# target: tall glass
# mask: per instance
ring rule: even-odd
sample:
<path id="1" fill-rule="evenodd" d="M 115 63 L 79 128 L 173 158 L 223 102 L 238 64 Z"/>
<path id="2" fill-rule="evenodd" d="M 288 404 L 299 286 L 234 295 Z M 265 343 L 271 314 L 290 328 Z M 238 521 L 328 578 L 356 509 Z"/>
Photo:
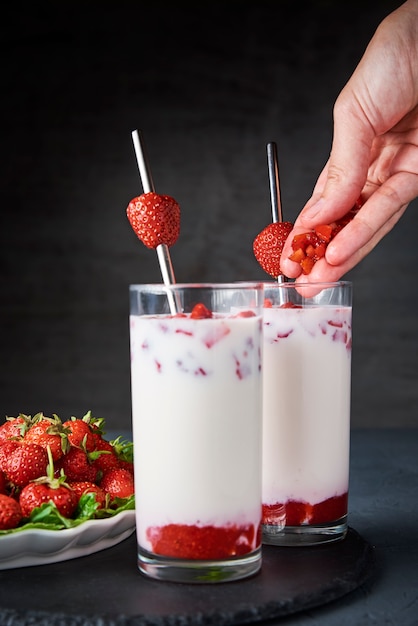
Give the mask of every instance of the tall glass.
<path id="1" fill-rule="evenodd" d="M 340 282 L 312 285 L 297 285 L 293 283 L 266 283 L 265 288 L 263 369 L 263 537 L 263 543 L 278 545 L 307 545 L 335 541 L 344 538 L 347 531 L 347 508 L 348 502 L 352 332 L 352 286 L 350 282 Z"/>
<path id="2" fill-rule="evenodd" d="M 261 372 L 263 285 L 253 283 L 235 284 L 131 285 L 130 292 L 131 383 L 137 517 L 138 565 L 141 572 L 153 578 L 182 582 L 212 582 L 236 580 L 255 574 L 261 566 L 261 477 L 262 379 Z"/>

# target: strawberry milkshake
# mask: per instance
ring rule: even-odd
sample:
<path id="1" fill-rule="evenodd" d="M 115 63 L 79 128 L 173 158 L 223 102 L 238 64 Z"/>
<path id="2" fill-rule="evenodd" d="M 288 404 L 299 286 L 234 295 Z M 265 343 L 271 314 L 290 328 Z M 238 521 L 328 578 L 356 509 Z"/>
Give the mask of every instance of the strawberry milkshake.
<path id="1" fill-rule="evenodd" d="M 351 318 L 351 283 L 341 282 L 315 286 L 315 294 L 307 292 L 313 287 L 296 287 L 293 283 L 265 284 L 263 368 L 263 543 L 279 545 L 315 544 L 341 539 L 346 535 L 349 468 L 351 350 L 352 335 Z"/>
<path id="2" fill-rule="evenodd" d="M 263 284 L 242 284 L 236 285 L 135 285 L 130 287 L 131 303 L 130 322 L 132 409 L 135 461 L 135 487 L 137 495 L 137 533 L 139 570 L 151 577 L 182 582 L 212 582 L 234 580 L 255 574 L 261 566 L 261 470 L 262 378 L 261 369 Z M 168 307 L 167 289 L 182 309 L 173 314 Z"/>

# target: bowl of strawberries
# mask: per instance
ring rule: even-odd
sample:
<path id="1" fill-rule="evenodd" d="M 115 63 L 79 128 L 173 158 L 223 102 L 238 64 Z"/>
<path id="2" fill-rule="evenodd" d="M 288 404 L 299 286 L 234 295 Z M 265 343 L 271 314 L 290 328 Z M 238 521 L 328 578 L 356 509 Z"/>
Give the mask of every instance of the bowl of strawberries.
<path id="1" fill-rule="evenodd" d="M 24 414 L 7 418 L 0 426 L 0 569 L 42 564 L 83 556 L 114 545 L 132 534 L 135 528 L 135 501 L 133 467 L 133 443 L 120 437 L 110 440 L 105 437 L 105 423 L 103 418 L 95 418 L 89 410 L 82 418 L 61 419 L 55 414 L 49 417 L 40 412 L 33 416 Z"/>

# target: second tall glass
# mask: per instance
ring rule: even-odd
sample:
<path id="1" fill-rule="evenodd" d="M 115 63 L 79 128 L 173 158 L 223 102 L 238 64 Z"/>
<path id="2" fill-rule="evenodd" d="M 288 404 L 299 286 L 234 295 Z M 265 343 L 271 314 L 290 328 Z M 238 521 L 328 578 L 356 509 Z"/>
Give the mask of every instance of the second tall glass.
<path id="1" fill-rule="evenodd" d="M 347 514 L 349 466 L 352 324 L 352 284 L 346 280 L 333 283 L 321 284 L 265 283 L 263 377 L 263 543 L 278 545 L 309 545 L 342 539 L 347 531 Z"/>

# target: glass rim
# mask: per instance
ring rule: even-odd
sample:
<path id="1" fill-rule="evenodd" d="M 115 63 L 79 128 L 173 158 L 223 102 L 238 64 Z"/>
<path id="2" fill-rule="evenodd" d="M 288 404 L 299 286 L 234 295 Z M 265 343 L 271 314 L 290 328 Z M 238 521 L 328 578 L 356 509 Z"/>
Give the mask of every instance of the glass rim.
<path id="1" fill-rule="evenodd" d="M 166 291 L 168 290 L 172 291 L 184 289 L 214 289 L 212 288 L 221 289 L 259 289 L 263 288 L 264 282 L 262 281 L 245 281 L 243 282 L 225 282 L 223 283 L 210 282 L 176 283 L 168 285 L 162 283 L 133 283 L 128 286 L 130 290 Z"/>
<path id="2" fill-rule="evenodd" d="M 336 287 L 343 286 L 352 287 L 353 282 L 348 280 L 339 280 L 337 281 L 329 281 L 307 282 L 286 281 L 284 282 L 267 281 L 263 281 L 263 285 L 266 285 L 270 287 L 299 288 L 308 287 L 319 287 L 323 289 Z"/>

